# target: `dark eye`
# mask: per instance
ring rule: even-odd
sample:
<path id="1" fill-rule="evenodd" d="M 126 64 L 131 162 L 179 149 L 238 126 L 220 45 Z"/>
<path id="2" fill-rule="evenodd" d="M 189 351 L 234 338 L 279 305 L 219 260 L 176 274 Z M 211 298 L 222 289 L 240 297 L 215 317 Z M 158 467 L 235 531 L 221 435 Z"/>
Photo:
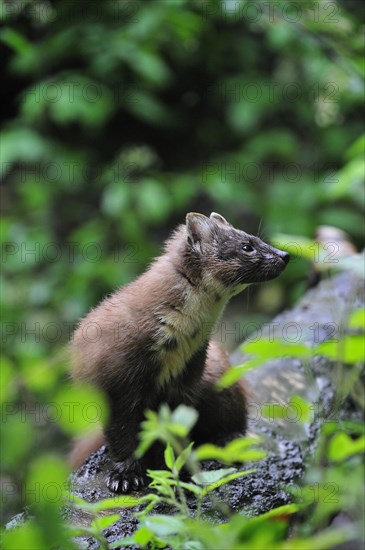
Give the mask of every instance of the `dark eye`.
<path id="1" fill-rule="evenodd" d="M 254 251 L 254 248 L 249 244 L 245 244 L 242 246 L 242 250 L 246 252 L 250 252 Z"/>

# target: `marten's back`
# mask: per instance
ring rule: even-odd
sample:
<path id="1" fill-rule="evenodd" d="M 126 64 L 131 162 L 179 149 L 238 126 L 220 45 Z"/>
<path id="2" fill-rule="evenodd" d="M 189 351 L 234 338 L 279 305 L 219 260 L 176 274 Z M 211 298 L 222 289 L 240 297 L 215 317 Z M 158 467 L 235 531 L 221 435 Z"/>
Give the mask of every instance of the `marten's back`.
<path id="1" fill-rule="evenodd" d="M 146 272 L 134 281 L 105 299 L 81 321 L 71 343 L 72 373 L 75 380 L 85 380 L 107 389 L 127 377 L 136 377 L 138 372 L 141 376 L 147 369 L 154 370 L 154 382 L 162 388 L 182 372 L 193 355 L 200 349 L 206 348 L 210 333 L 224 306 L 225 300 L 220 297 L 208 295 L 177 271 L 173 256 L 165 255 L 157 259 Z"/>
<path id="2" fill-rule="evenodd" d="M 77 380 L 85 380 L 98 383 L 103 386 L 107 384 L 108 379 L 114 380 L 132 357 L 134 362 L 138 362 L 144 354 L 150 352 L 156 334 L 157 322 L 156 316 L 161 306 L 161 296 L 156 295 L 156 275 L 159 270 L 155 265 L 155 270 L 151 269 L 133 282 L 118 290 L 106 298 L 83 318 L 75 331 L 71 344 L 72 371 L 73 377 Z M 165 293 L 163 301 L 170 300 Z"/>

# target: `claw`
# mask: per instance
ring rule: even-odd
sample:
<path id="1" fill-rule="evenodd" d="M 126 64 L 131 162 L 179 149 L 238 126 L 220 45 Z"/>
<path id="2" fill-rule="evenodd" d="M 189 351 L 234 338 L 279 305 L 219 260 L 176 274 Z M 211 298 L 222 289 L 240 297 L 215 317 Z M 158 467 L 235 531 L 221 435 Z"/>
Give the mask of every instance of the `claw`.
<path id="1" fill-rule="evenodd" d="M 144 486 L 146 481 L 141 472 L 141 465 L 136 461 L 127 461 L 123 462 L 115 462 L 112 470 L 106 480 L 106 484 L 111 491 L 125 494 L 133 490 L 137 490 Z"/>

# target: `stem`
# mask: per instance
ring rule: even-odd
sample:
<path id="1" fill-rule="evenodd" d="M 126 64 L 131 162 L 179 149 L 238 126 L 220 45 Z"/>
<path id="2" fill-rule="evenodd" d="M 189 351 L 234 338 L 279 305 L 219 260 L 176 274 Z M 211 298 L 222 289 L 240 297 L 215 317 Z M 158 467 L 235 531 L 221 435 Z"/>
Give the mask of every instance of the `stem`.
<path id="1" fill-rule="evenodd" d="M 197 497 L 197 520 L 200 521 L 201 515 L 201 510 L 203 498 L 203 491 L 201 491 L 201 492 Z"/>
<path id="2" fill-rule="evenodd" d="M 187 516 L 189 515 L 189 511 L 188 506 L 183 488 L 181 487 L 180 482 L 179 475 L 177 471 L 173 471 L 174 478 L 176 482 L 176 486 L 178 490 L 179 495 L 183 511 L 184 511 L 184 515 Z"/>

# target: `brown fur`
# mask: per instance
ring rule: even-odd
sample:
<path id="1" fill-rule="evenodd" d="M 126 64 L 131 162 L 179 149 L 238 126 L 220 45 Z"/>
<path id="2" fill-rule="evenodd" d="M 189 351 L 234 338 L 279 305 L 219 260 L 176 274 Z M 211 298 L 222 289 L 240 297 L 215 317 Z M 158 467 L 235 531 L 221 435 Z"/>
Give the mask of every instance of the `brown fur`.
<path id="1" fill-rule="evenodd" d="M 213 213 L 210 218 L 197 214 L 188 214 L 186 225 L 180 226 L 166 244 L 165 253 L 155 260 L 147 271 L 133 282 L 117 291 L 89 313 L 80 323 L 71 342 L 73 376 L 76 380 L 91 382 L 103 390 L 109 399 L 110 417 L 105 433 L 111 454 L 115 462 L 107 484 L 112 490 L 126 492 L 143 484 L 145 467 L 151 465 L 152 455 L 147 455 L 141 462 L 132 457 L 137 444 L 136 436 L 145 408 L 157 409 L 163 401 L 175 408 L 180 402 L 195 407 L 199 413 L 199 419 L 192 435 L 195 441 L 212 441 L 237 432 L 244 433 L 246 426 L 246 398 L 242 381 L 218 393 L 213 385 L 229 365 L 228 357 L 216 343 L 209 343 L 211 333 L 229 299 L 252 283 L 274 278 L 283 270 L 288 260 L 288 254 L 271 247 L 256 237 L 234 228 L 219 215 Z"/>
<path id="2" fill-rule="evenodd" d="M 219 379 L 231 366 L 227 352 L 221 348 L 218 342 L 214 341 L 210 341 L 207 352 L 207 356 L 203 373 L 203 379 L 205 386 L 205 397 L 210 397 L 212 401 L 212 405 L 215 409 L 218 401 L 222 399 L 223 393 L 218 397 L 217 394 L 218 390 L 215 389 L 215 384 Z M 69 466 L 73 469 L 79 468 L 92 453 L 97 451 L 100 447 L 106 443 L 105 437 L 101 427 L 93 433 L 80 437 L 75 440 L 71 453 L 69 455 Z M 247 386 L 243 380 L 239 380 L 233 387 L 241 396 L 243 401 L 247 402 L 249 392 Z M 225 390 L 226 394 L 230 400 L 229 390 Z"/>

